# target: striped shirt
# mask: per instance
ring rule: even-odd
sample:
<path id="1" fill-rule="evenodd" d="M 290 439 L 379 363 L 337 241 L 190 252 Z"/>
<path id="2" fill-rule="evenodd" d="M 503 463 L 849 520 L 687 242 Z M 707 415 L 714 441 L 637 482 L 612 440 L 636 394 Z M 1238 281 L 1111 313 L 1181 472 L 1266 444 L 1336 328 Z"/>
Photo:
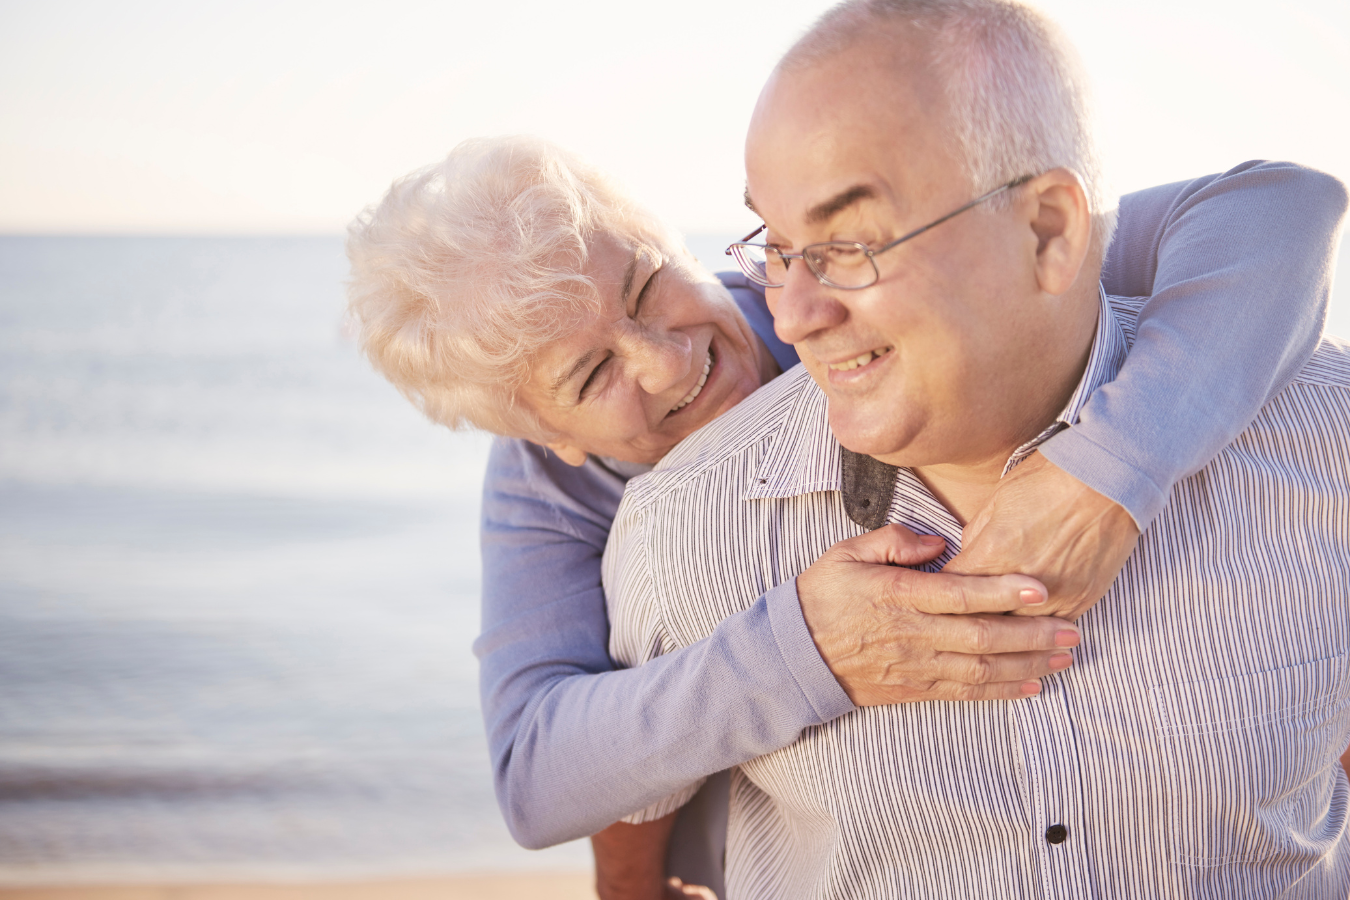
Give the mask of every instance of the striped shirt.
<path id="1" fill-rule="evenodd" d="M 793 745 L 741 765 L 733 774 L 727 869 L 729 898 L 951 898 L 994 897 L 1115 898 L 1346 897 L 1350 889 L 1347 780 L 1337 761 L 1350 733 L 1350 343 L 1328 338 L 1292 384 L 1265 407 L 1250 428 L 1200 472 L 1178 484 L 1106 597 L 1078 622 L 1084 638 L 1071 669 L 1047 678 L 1038 697 L 1009 702 L 934 702 L 863 708 L 804 731 Z M 650 474 L 630 482 L 609 542 L 604 563 L 615 660 L 633 666 L 699 640 L 773 587 L 789 583 L 835 542 L 863 532 L 846 514 L 840 490 L 841 452 L 828 427 L 825 397 L 800 366 L 686 440 Z M 1015 455 L 1011 465 L 1076 417 L 1092 390 L 1114 377 L 1128 351 L 1139 303 L 1104 300 L 1087 370 L 1061 420 Z M 946 538 L 950 553 L 926 568 L 938 570 L 959 547 L 962 528 L 911 472 L 901 469 L 887 520 Z M 694 785 L 640 815 L 653 818 L 684 802 Z"/>

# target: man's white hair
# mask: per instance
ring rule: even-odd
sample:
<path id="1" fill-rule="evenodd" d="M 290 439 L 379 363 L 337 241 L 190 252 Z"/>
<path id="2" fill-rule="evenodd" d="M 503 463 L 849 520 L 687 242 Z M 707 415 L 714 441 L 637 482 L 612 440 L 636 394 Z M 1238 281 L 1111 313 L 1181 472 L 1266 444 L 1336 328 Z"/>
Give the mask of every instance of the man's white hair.
<path id="1" fill-rule="evenodd" d="M 1079 177 L 1093 214 L 1095 242 L 1103 255 L 1115 228 L 1117 201 L 1107 182 L 1094 140 L 1088 84 L 1077 54 L 1060 30 L 1040 12 L 1012 0 L 849 0 L 827 11 L 778 64 L 784 70 L 803 69 L 848 50 L 858 41 L 907 25 L 923 36 L 946 89 L 953 130 L 974 194 L 981 194 L 1018 177 L 1064 166 Z M 995 199 L 994 208 L 1009 202 L 1006 196 Z"/>
<path id="2" fill-rule="evenodd" d="M 471 139 L 455 147 L 446 159 L 396 180 L 380 203 L 363 211 L 349 226 L 346 247 L 351 269 L 347 310 L 370 362 L 429 418 L 452 428 L 477 427 L 500 434 L 547 440 L 553 437 L 517 398 L 534 352 L 568 332 L 580 311 L 598 307 L 597 286 L 584 273 L 592 241 L 605 234 L 633 247 L 646 246 L 667 257 L 680 251 L 679 237 L 596 169 L 553 144 L 528 136 Z"/>

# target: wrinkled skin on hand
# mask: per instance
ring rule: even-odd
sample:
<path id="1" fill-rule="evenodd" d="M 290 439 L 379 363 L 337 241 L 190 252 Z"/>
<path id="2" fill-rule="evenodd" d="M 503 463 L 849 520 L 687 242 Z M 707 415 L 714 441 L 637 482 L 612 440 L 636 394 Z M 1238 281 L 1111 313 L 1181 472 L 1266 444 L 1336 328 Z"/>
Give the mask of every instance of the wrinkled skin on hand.
<path id="1" fill-rule="evenodd" d="M 943 572 L 970 575 L 989 575 L 1016 572 L 1036 578 L 1050 591 L 1047 604 L 1010 611 L 1015 615 L 1051 615 L 1074 622 L 1102 598 L 1137 545 L 1140 533 L 1127 510 L 1057 467 L 1039 453 L 1034 453 L 1000 481 L 989 501 L 963 531 L 962 552 L 949 562 Z"/>
<path id="2" fill-rule="evenodd" d="M 1073 657 L 1065 651 L 1079 643 L 1079 633 L 1069 622 L 1054 618 L 1012 619 L 1003 614 L 1045 602 L 1045 587 L 1020 573 L 978 577 L 916 571 L 909 567 L 928 562 L 943 553 L 944 541 L 936 536 L 920 536 L 899 525 L 890 525 L 834 545 L 795 580 L 803 615 L 820 655 L 854 704 L 860 706 L 939 700 L 967 701 L 1024 698 L 1040 691 L 1039 678 L 1069 667 Z"/>

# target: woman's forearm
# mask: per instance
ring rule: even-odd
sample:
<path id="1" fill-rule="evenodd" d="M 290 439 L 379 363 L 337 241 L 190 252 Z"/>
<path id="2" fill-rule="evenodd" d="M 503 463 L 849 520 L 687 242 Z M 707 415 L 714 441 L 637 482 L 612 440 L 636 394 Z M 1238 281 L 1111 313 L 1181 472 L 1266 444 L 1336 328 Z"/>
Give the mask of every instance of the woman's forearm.
<path id="1" fill-rule="evenodd" d="M 831 683 L 813 688 L 787 657 L 775 632 L 771 604 L 796 604 L 790 582 L 781 596 L 762 597 L 754 607 L 723 622 L 711 637 L 634 669 L 566 675 L 555 665 L 522 668 L 498 696 L 515 695 L 528 698 L 509 731 L 498 731 L 492 749 L 498 798 L 513 835 L 526 847 L 541 847 L 588 835 L 715 772 L 781 748 L 795 741 L 804 728 L 821 723 L 852 709 L 821 661 L 818 668 Z M 815 654 L 808 637 L 800 652 Z"/>
<path id="2" fill-rule="evenodd" d="M 1108 294 L 1151 297 L 1140 315 L 1137 337 L 1119 377 L 1093 394 L 1077 425 L 1048 441 L 1040 451 L 1059 467 L 1126 508 L 1143 531 L 1164 504 L 1175 482 L 1200 468 L 1247 427 L 1260 408 L 1306 363 L 1320 339 L 1330 287 L 1331 269 L 1347 197 L 1345 187 L 1334 177 L 1289 163 L 1252 162 L 1217 175 L 1142 191 L 1122 199 L 1119 229 L 1107 257 L 1102 280 Z"/>
<path id="3" fill-rule="evenodd" d="M 605 471 L 551 470 L 554 461 L 534 448 L 499 441 L 490 463 L 483 513 L 483 632 L 474 647 L 480 661 L 480 687 L 499 804 L 512 834 L 523 846 L 537 848 L 588 835 L 711 774 L 792 743 L 803 730 L 853 708 L 814 648 L 791 582 L 778 587 L 745 611 L 722 622 L 710 638 L 634 669 L 614 671 L 607 652 L 608 624 L 600 581 L 608 498 Z M 563 483 L 571 499 L 550 487 Z"/>

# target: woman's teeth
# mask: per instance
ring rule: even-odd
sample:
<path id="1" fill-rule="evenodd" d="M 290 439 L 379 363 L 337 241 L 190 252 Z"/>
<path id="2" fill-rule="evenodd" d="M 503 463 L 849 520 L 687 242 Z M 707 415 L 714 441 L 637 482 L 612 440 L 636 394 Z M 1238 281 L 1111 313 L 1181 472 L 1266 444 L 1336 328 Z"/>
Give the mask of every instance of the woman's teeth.
<path id="1" fill-rule="evenodd" d="M 674 412 L 679 410 L 693 401 L 700 393 L 707 380 L 712 367 L 714 358 L 710 347 L 707 354 L 700 378 L 697 383 L 692 389 L 671 411 Z"/>
<path id="2" fill-rule="evenodd" d="M 839 363 L 829 365 L 828 368 L 832 370 L 845 371 L 851 370 L 867 364 L 873 359 L 884 355 L 890 352 L 894 348 L 888 347 L 884 347 L 877 350 L 868 351 L 852 359 Z"/>

